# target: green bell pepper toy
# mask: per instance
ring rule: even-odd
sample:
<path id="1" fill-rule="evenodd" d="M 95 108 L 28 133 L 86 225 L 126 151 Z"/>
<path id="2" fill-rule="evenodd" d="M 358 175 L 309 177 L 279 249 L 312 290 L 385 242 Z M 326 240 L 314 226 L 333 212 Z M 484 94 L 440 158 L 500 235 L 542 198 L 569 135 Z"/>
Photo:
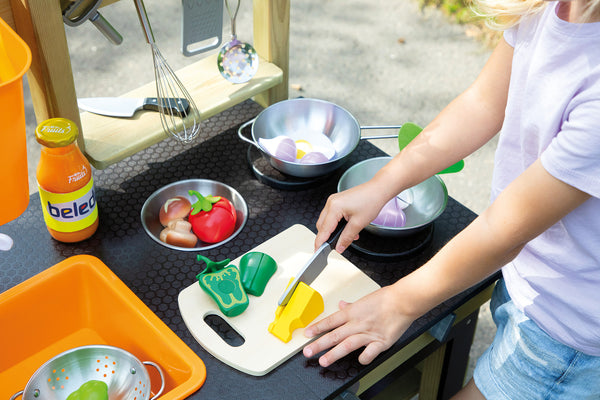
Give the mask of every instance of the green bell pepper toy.
<path id="1" fill-rule="evenodd" d="M 261 252 L 249 252 L 240 258 L 239 267 L 243 286 L 247 293 L 256 296 L 261 296 L 264 292 L 266 285 L 277 269 L 277 262 L 270 256 Z"/>
<path id="2" fill-rule="evenodd" d="M 77 390 L 73 392 L 68 396 L 66 400 L 108 400 L 108 388 L 107 384 L 103 381 L 95 380 L 91 380 L 82 384 Z"/>
<path id="3" fill-rule="evenodd" d="M 197 255 L 197 260 L 205 262 L 207 266 L 204 271 L 196 276 L 202 289 L 216 302 L 222 313 L 229 317 L 233 317 L 238 315 L 245 311 L 249 304 L 249 299 L 242 285 L 239 270 L 233 265 L 229 265 L 230 259 L 215 262 L 201 255 Z"/>

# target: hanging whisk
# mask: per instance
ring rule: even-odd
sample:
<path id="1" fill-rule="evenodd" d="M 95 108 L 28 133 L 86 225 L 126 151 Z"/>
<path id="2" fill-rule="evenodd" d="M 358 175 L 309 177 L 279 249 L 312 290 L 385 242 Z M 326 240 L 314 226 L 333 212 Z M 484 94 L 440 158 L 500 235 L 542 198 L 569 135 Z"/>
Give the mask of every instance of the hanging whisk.
<path id="1" fill-rule="evenodd" d="M 150 23 L 142 0 L 134 0 L 138 15 L 147 41 L 150 45 L 152 49 L 157 97 L 160 110 L 160 117 L 162 126 L 164 131 L 185 143 L 189 142 L 195 138 L 199 132 L 200 128 L 200 114 L 192 98 L 182 83 L 178 78 L 161 53 L 155 42 Z"/>

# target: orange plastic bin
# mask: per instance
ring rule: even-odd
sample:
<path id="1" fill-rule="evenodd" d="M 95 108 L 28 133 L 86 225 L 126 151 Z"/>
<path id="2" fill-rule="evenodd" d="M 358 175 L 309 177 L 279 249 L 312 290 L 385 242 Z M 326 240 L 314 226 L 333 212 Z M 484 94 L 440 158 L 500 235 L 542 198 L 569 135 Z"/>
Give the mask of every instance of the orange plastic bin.
<path id="1" fill-rule="evenodd" d="M 184 399 L 204 384 L 206 376 L 205 366 L 201 359 L 104 264 L 94 256 L 80 255 L 71 257 L 0 294 L 0 319 L 2 326 L 0 330 L 0 399 L 6 399 L 24 388 L 32 375 L 43 363 L 62 352 L 75 347 L 93 344 L 110 345 L 126 350 L 142 361 L 153 361 L 162 368 L 165 378 L 165 388 L 160 400 Z M 151 368 L 149 372 L 152 384 L 152 392 L 156 393 L 161 384 L 159 374 Z"/>
<path id="2" fill-rule="evenodd" d="M 25 42 L 0 17 L 0 226 L 16 218 L 27 208 L 29 196 L 25 120 L 22 78 L 29 68 L 31 63 L 31 51 Z"/>

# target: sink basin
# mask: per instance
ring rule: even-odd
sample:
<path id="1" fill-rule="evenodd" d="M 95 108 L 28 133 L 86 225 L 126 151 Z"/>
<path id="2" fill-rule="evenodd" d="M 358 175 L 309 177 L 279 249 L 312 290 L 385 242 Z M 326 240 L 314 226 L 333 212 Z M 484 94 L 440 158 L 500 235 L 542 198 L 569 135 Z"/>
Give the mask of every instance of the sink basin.
<path id="1" fill-rule="evenodd" d="M 200 388 L 206 379 L 205 365 L 199 357 L 104 264 L 97 258 L 87 255 L 79 255 L 68 258 L 12 288 L 0 294 L 0 319 L 2 326 L 0 335 L 0 399 L 6 399 L 23 389 L 34 372 L 45 362 L 60 353 L 75 347 L 94 344 L 110 345 L 124 349 L 143 361 L 151 361 L 159 364 L 165 375 L 165 388 L 161 400 L 185 398 Z M 150 367 L 151 382 L 161 384 L 159 374 Z M 152 392 L 157 392 L 159 388 L 153 385 Z"/>

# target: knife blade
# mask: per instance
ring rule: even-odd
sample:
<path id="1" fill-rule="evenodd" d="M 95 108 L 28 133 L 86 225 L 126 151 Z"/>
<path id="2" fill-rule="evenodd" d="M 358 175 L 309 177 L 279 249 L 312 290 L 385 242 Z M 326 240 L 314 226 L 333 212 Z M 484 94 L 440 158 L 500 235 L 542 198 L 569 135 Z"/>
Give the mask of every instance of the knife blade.
<path id="1" fill-rule="evenodd" d="M 335 246 L 340 235 L 347 223 L 347 221 L 343 218 L 342 218 L 327 241 L 319 247 L 289 285 L 288 286 L 278 301 L 279 306 L 286 306 L 300 281 L 310 285 L 325 268 L 327 264 L 328 255 Z"/>
<path id="2" fill-rule="evenodd" d="M 187 113 L 189 109 L 189 103 L 186 99 L 180 98 L 164 98 L 159 105 L 157 97 L 138 98 L 116 97 L 93 97 L 91 98 L 82 98 L 78 99 L 78 107 L 82 110 L 97 114 L 115 117 L 130 118 L 139 110 L 158 111 L 172 112 L 180 117 L 184 117 Z"/>

